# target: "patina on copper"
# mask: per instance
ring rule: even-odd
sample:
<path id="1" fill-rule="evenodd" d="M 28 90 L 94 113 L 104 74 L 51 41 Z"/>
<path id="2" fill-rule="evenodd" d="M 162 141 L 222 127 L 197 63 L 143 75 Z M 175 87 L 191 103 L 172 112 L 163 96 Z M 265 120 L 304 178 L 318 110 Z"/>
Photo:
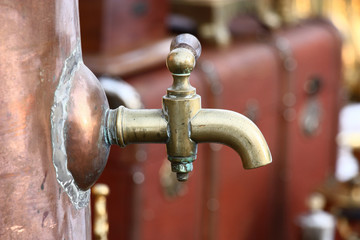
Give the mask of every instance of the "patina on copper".
<path id="1" fill-rule="evenodd" d="M 79 43 L 78 5 L 76 0 L 63 1 L 59 0 L 38 1 L 2 0 L 0 4 L 0 77 L 1 82 L 0 93 L 0 189 L 0 239 L 91 239 L 89 206 L 77 211 L 56 180 L 56 175 L 52 159 L 52 149 L 50 115 L 56 89 L 63 69 L 65 60 L 69 57 Z"/>

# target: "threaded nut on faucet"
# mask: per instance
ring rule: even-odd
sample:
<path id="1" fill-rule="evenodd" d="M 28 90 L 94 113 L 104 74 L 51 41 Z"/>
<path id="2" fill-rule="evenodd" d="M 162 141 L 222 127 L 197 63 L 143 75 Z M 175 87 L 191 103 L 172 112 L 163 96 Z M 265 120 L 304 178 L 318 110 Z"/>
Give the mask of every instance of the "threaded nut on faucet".
<path id="1" fill-rule="evenodd" d="M 189 177 L 189 173 L 178 173 L 176 174 L 177 176 L 177 180 L 181 182 L 187 181 Z"/>
<path id="2" fill-rule="evenodd" d="M 179 163 L 173 162 L 171 164 L 172 171 L 175 172 L 176 172 L 178 181 L 187 181 L 189 176 L 189 171 L 190 173 L 193 169 L 193 165 L 192 162 L 183 163 Z"/>

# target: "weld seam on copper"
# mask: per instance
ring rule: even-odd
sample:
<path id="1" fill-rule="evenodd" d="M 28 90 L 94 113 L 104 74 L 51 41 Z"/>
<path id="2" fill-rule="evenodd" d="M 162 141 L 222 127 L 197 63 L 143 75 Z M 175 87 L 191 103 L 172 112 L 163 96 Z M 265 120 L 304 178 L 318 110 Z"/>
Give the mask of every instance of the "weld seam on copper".
<path id="1" fill-rule="evenodd" d="M 65 120 L 67 117 L 67 105 L 68 105 L 71 88 L 74 76 L 79 69 L 82 62 L 81 49 L 80 40 L 73 51 L 64 62 L 58 85 L 54 95 L 54 102 L 51 108 L 51 117 L 50 115 L 51 127 L 52 155 L 52 159 L 56 174 L 57 181 L 68 195 L 72 203 L 77 210 L 87 206 L 90 200 L 90 190 L 83 191 L 76 185 L 73 177 L 67 166 L 67 156 L 65 143 L 67 128 Z"/>

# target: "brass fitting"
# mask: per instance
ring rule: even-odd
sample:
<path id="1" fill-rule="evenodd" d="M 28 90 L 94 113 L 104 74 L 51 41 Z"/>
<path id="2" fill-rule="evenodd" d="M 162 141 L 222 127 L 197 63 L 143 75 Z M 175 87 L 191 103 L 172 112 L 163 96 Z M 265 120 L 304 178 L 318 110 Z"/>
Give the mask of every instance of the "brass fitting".
<path id="1" fill-rule="evenodd" d="M 243 115 L 230 111 L 214 109 L 201 109 L 201 98 L 196 93 L 196 89 L 192 87 L 189 80 L 190 74 L 194 68 L 197 60 L 201 53 L 201 45 L 195 37 L 189 34 L 183 34 L 176 37 L 171 44 L 170 52 L 167 58 L 166 64 L 173 77 L 173 85 L 167 89 L 167 93 L 163 98 L 162 110 L 136 110 L 128 109 L 122 106 L 115 110 L 109 110 L 107 116 L 107 124 L 105 133 L 108 144 L 117 144 L 123 147 L 131 143 L 166 143 L 168 158 L 171 163 L 172 171 L 177 173 L 177 180 L 182 181 L 187 181 L 189 172 L 193 170 L 192 162 L 196 159 L 197 151 L 197 143 L 204 142 L 216 142 L 226 144 L 238 152 L 242 159 L 244 167 L 248 169 L 262 166 L 271 162 L 271 154 L 264 138 L 256 125 Z"/>
<path id="2" fill-rule="evenodd" d="M 189 81 L 190 74 L 195 66 L 196 60 L 199 57 L 201 49 L 196 49 L 184 43 L 190 40 L 196 41 L 193 35 L 185 34 L 181 42 L 174 43 L 172 49 L 167 58 L 166 64 L 173 77 L 173 85 L 167 89 L 167 95 L 163 97 L 163 112 L 168 124 L 168 132 L 169 138 L 166 144 L 167 148 L 168 158 L 171 162 L 172 171 L 177 173 L 177 177 L 179 181 L 186 181 L 188 178 L 188 173 L 193 170 L 193 166 L 192 162 L 196 159 L 197 149 L 197 145 L 190 137 L 191 132 L 190 125 L 191 119 L 198 113 L 201 108 L 201 103 L 200 96 L 196 94 L 196 89 L 192 87 Z"/>
<path id="3" fill-rule="evenodd" d="M 110 192 L 109 187 L 105 184 L 97 184 L 92 187 L 92 192 L 94 196 L 94 221 L 93 232 L 96 240 L 107 240 L 108 238 L 109 227 L 107 210 L 106 209 L 106 198 Z"/>

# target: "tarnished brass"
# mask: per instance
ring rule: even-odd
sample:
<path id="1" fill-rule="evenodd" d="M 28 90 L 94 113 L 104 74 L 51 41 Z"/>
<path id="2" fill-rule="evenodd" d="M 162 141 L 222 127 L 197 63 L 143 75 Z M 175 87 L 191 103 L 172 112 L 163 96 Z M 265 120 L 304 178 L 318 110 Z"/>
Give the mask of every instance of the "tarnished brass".
<path id="1" fill-rule="evenodd" d="M 196 143 L 191 137 L 191 120 L 200 108 L 200 98 L 186 81 L 187 76 L 177 76 L 180 80 L 170 88 L 164 102 L 164 110 L 132 110 L 121 107 L 117 110 L 110 110 L 103 89 L 96 78 L 82 61 L 80 34 L 78 19 L 78 4 L 76 0 L 66 1 L 57 0 L 43 1 L 22 1 L 4 0 L 0 5 L 0 59 L 0 76 L 2 84 L 0 91 L 0 140 L 2 148 L 0 152 L 1 165 L 0 174 L 1 201 L 0 210 L 0 239 L 90 239 L 90 228 L 89 189 L 100 175 L 106 164 L 110 143 L 119 143 L 123 145 L 140 142 L 160 142 L 168 144 L 169 156 L 175 159 L 176 170 L 182 170 L 180 166 L 190 166 L 196 152 Z M 188 41 L 193 46 L 197 43 L 186 38 L 175 44 L 172 54 L 177 53 L 189 60 L 186 72 L 191 72 L 199 47 L 188 46 Z M 175 109 L 180 109 L 184 115 L 179 115 Z M 181 179 L 187 178 L 180 171 Z"/>
<path id="2" fill-rule="evenodd" d="M 214 109 L 201 109 L 201 103 L 200 96 L 196 94 L 196 89 L 192 87 L 189 81 L 190 74 L 201 52 L 201 46 L 197 39 L 191 35 L 183 34 L 174 39 L 171 45 L 171 51 L 167 58 L 167 66 L 173 77 L 173 85 L 167 89 L 167 93 L 163 98 L 163 110 L 131 110 L 122 106 L 115 110 L 109 110 L 107 118 L 107 125 L 106 138 L 109 144 L 116 144 L 123 146 L 132 143 L 144 143 L 149 142 L 166 143 L 168 158 L 171 162 L 172 171 L 177 173 L 178 181 L 187 181 L 188 173 L 193 170 L 192 162 L 196 159 L 197 149 L 197 144 L 203 142 L 215 142 L 224 144 L 234 148 L 242 158 L 244 168 L 249 169 L 265 165 L 271 162 L 271 154 L 264 138 L 256 125 L 243 115 L 230 111 Z"/>
<path id="3" fill-rule="evenodd" d="M 58 181 L 67 193 L 75 206 L 79 208 L 86 206 L 89 200 L 89 189 L 99 177 L 105 166 L 111 143 L 124 147 L 129 144 L 136 143 L 165 143 L 172 171 L 176 173 L 178 180 L 183 181 L 188 180 L 188 173 L 193 170 L 192 162 L 196 159 L 197 149 L 197 144 L 201 142 L 215 142 L 222 143 L 234 148 L 241 156 L 246 169 L 262 166 L 271 162 L 271 156 L 265 140 L 258 128 L 247 118 L 235 112 L 221 110 L 201 109 L 201 103 L 200 96 L 196 94 L 196 89 L 189 83 L 189 77 L 201 52 L 201 45 L 196 38 L 188 34 L 182 34 L 173 40 L 170 47 L 171 51 L 167 58 L 167 66 L 173 76 L 173 85 L 167 89 L 167 93 L 163 98 L 163 109 L 129 109 L 123 106 L 114 110 L 110 110 L 103 90 L 94 75 L 83 65 L 79 45 L 66 60 L 55 95 L 51 115 L 53 152 L 53 160 Z"/>
<path id="4" fill-rule="evenodd" d="M 232 111 L 216 109 L 202 109 L 191 121 L 191 137 L 196 143 L 209 142 L 215 142 L 224 144 L 231 147 L 240 155 L 245 169 L 250 169 L 263 166 L 271 162 L 271 155 L 267 145 L 260 131 L 254 123 L 246 117 L 238 113 Z"/>
<path id="5" fill-rule="evenodd" d="M 110 125 L 116 125 L 116 130 L 115 135 L 112 135 L 113 139 L 109 140 L 110 143 L 117 144 L 124 148 L 127 144 L 136 143 L 164 143 L 167 139 L 167 124 L 160 109 L 129 109 L 121 105 L 118 109 L 114 110 L 110 110 L 108 120 L 109 128 L 114 127 Z"/>
<path id="6" fill-rule="evenodd" d="M 94 221 L 93 232 L 96 240 L 107 240 L 108 238 L 109 227 L 107 210 L 106 207 L 106 198 L 108 195 L 110 191 L 109 187 L 105 184 L 95 184 L 92 189 L 92 192 L 94 196 Z"/>

